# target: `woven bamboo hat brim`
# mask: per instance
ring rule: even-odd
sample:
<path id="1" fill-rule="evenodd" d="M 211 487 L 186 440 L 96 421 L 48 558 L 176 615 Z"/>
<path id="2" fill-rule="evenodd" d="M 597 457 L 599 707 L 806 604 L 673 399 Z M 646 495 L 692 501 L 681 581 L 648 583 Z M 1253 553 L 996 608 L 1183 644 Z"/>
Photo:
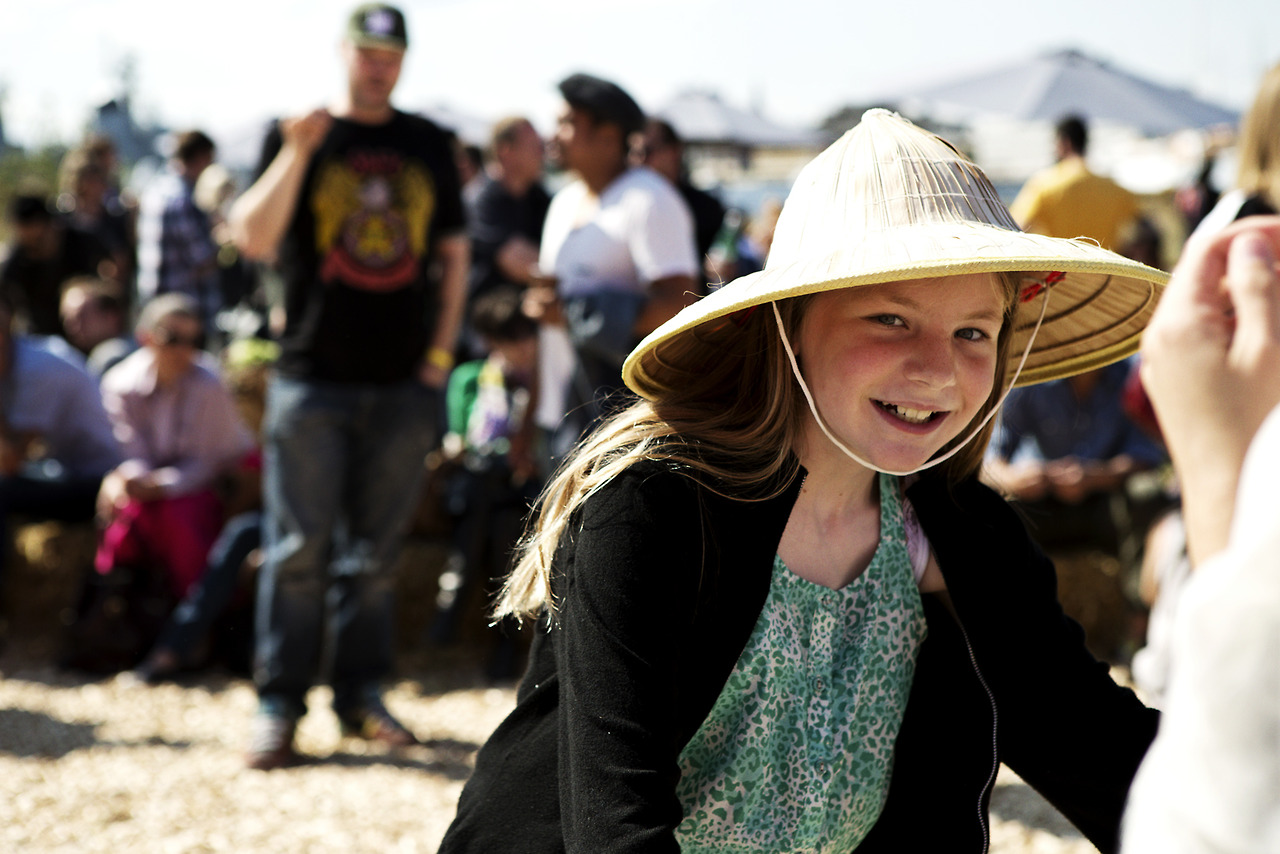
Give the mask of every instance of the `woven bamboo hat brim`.
<path id="1" fill-rule="evenodd" d="M 1017 382 L 1019 386 L 1067 376 L 1117 361 L 1135 352 L 1168 274 L 1081 240 L 1066 240 L 1021 232 L 983 172 L 947 142 L 889 111 L 877 108 L 801 170 L 780 215 L 765 269 L 735 280 L 688 307 L 646 337 L 629 356 L 623 367 L 624 382 L 635 392 L 652 400 L 679 379 L 680 371 L 666 345 L 708 323 L 772 301 L 829 290 L 905 280 L 985 272 L 1024 273 L 1009 359 L 1016 366 L 1040 315 L 1044 290 L 1049 290 L 1048 308 Z"/>

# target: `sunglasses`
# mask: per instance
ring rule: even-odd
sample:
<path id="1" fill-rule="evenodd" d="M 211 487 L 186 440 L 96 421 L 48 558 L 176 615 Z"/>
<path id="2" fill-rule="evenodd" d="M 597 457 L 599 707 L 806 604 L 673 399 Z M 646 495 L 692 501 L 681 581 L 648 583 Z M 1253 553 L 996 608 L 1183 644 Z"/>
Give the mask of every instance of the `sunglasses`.
<path id="1" fill-rule="evenodd" d="M 162 326 L 155 329 L 153 336 L 156 344 L 163 347 L 183 347 L 198 348 L 201 344 L 202 335 L 198 334 L 192 335 L 183 335 Z"/>

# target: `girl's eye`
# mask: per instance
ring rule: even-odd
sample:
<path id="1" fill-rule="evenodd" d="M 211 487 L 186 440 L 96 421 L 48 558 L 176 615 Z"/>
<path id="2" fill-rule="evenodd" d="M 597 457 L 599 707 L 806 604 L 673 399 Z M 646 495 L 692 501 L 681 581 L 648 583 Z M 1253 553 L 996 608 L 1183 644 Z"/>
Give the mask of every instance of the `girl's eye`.
<path id="1" fill-rule="evenodd" d="M 903 321 L 899 316 L 890 314 L 879 314 L 874 315 L 869 318 L 872 322 L 885 326 L 900 326 L 905 325 Z"/>
<path id="2" fill-rule="evenodd" d="M 981 341 L 991 337 L 981 330 L 973 327 L 969 327 L 958 330 L 956 334 L 959 338 L 969 341 Z"/>

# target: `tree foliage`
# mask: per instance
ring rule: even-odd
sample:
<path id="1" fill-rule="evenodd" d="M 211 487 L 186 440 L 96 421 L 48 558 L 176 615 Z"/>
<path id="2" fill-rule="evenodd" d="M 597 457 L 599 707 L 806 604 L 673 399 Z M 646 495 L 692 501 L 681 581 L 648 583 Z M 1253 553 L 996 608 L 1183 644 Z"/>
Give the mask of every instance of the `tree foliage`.
<path id="1" fill-rule="evenodd" d="M 0 239 L 7 242 L 10 229 L 8 213 L 12 199 L 20 193 L 41 193 L 51 198 L 56 190 L 58 167 L 67 150 L 63 145 L 48 145 L 31 151 L 14 148 L 0 152 Z"/>

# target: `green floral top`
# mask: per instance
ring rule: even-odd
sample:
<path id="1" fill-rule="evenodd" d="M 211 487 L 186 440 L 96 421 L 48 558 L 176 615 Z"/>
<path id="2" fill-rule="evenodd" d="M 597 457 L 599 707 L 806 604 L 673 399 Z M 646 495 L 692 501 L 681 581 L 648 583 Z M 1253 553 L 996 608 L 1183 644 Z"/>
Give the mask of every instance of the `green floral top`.
<path id="1" fill-rule="evenodd" d="M 878 819 L 887 795 L 894 747 L 910 692 L 917 652 L 926 632 L 923 608 L 908 552 L 899 483 L 893 476 L 880 475 L 881 541 L 868 568 L 841 590 L 831 590 L 796 576 L 776 557 L 770 592 L 751 636 L 709 716 L 681 754 L 681 777 L 677 790 L 686 817 L 676 830 L 683 852 L 727 853 L 852 851 Z"/>

